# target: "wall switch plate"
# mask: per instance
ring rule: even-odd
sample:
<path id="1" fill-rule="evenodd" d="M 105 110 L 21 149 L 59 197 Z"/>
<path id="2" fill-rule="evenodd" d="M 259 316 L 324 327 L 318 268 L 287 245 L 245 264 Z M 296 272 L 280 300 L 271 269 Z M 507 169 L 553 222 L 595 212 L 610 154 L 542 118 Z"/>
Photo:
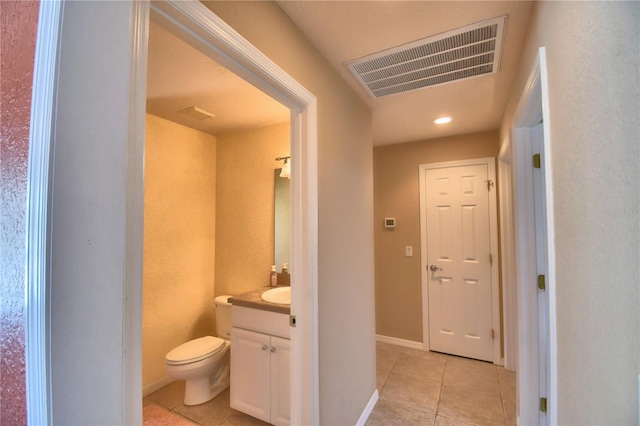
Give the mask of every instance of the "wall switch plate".
<path id="1" fill-rule="evenodd" d="M 405 256 L 408 257 L 412 257 L 413 255 L 413 251 L 412 246 L 406 246 L 405 249 Z"/>

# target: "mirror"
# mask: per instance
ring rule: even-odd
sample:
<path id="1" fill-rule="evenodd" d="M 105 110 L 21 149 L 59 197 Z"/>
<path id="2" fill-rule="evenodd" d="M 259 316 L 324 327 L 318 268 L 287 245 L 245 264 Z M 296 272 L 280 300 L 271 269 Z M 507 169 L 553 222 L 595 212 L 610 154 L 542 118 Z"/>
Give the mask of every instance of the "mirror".
<path id="1" fill-rule="evenodd" d="M 279 273 L 284 262 L 290 265 L 290 233 L 291 229 L 290 220 L 290 179 L 280 177 L 281 168 L 274 170 L 274 205 L 275 213 L 274 217 L 275 223 L 274 246 L 274 264 Z"/>

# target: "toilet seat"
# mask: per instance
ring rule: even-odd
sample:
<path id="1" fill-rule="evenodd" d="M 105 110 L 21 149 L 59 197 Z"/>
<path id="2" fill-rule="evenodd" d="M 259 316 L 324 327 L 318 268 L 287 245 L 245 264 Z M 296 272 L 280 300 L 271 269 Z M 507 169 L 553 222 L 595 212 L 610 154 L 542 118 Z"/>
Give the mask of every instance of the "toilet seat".
<path id="1" fill-rule="evenodd" d="M 209 358 L 224 350 L 225 344 L 225 340 L 212 336 L 206 336 L 201 338 L 195 339 L 185 343 L 171 350 L 166 356 L 166 362 L 170 365 L 181 365 L 193 363 Z"/>

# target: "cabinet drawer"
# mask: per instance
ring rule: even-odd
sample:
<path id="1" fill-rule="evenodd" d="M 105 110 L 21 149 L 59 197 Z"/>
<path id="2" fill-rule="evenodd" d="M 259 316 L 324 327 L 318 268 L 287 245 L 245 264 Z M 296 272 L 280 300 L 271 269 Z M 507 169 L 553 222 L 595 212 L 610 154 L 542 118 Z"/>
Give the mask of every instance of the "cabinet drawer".
<path id="1" fill-rule="evenodd" d="M 232 305 L 232 326 L 235 327 L 259 332 L 288 339 L 290 338 L 289 315 L 239 306 Z"/>

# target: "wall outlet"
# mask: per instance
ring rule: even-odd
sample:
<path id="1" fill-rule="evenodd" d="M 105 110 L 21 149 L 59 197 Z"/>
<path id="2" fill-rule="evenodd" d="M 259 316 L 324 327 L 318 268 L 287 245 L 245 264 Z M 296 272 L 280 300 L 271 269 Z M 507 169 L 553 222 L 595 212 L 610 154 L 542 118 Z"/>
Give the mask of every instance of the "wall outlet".
<path id="1" fill-rule="evenodd" d="M 413 250 L 412 246 L 406 246 L 405 249 L 405 256 L 408 257 L 412 257 L 413 255 Z"/>

